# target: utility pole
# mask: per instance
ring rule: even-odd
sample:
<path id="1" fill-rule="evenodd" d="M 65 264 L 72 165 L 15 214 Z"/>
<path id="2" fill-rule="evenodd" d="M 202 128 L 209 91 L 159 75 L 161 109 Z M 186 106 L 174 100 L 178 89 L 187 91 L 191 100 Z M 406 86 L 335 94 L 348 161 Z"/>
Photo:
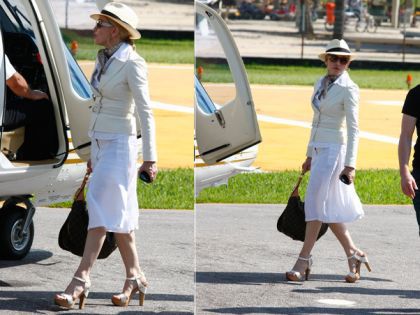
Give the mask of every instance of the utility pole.
<path id="1" fill-rule="evenodd" d="M 397 28 L 398 28 L 399 22 L 399 14 L 400 4 L 400 0 L 392 0 L 392 6 L 391 19 L 391 23 L 392 27 Z M 406 4 L 406 1 L 405 2 Z"/>
<path id="2" fill-rule="evenodd" d="M 68 12 L 69 4 L 69 0 L 66 0 L 65 9 L 65 28 L 68 29 Z"/>

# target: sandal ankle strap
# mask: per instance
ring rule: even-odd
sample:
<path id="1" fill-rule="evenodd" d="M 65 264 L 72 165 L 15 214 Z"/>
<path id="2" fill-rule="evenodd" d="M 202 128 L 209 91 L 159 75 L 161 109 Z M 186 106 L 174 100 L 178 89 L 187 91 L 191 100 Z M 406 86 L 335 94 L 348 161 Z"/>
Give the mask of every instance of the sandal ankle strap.
<path id="1" fill-rule="evenodd" d="M 312 256 L 311 254 L 308 258 L 306 258 L 299 256 L 298 259 L 299 260 L 307 262 L 308 269 L 309 267 L 310 269 L 313 263 Z"/>
<path id="2" fill-rule="evenodd" d="M 140 271 L 136 276 L 131 277 L 127 277 L 126 280 L 136 280 L 142 278 L 146 278 L 144 273 L 142 272 L 144 271 Z"/>
<path id="3" fill-rule="evenodd" d="M 305 258 L 300 256 L 299 255 L 298 260 L 306 261 L 310 261 L 312 258 L 311 254 L 308 258 Z"/>
<path id="4" fill-rule="evenodd" d="M 353 259 L 360 260 L 360 257 L 356 252 L 352 255 L 347 257 L 348 260 Z"/>
<path id="5" fill-rule="evenodd" d="M 128 282 L 129 281 L 130 281 L 134 282 L 137 287 L 142 293 L 146 293 L 146 290 L 148 286 L 148 283 L 146 278 L 143 272 L 141 270 L 138 275 L 133 277 L 126 278 Z"/>
<path id="6" fill-rule="evenodd" d="M 73 279 L 77 280 L 83 283 L 88 283 L 88 281 L 80 277 L 74 276 Z"/>
<path id="7" fill-rule="evenodd" d="M 90 280 L 87 280 L 80 277 L 75 276 L 72 278 L 83 283 L 85 285 L 82 285 L 86 288 L 90 287 Z"/>

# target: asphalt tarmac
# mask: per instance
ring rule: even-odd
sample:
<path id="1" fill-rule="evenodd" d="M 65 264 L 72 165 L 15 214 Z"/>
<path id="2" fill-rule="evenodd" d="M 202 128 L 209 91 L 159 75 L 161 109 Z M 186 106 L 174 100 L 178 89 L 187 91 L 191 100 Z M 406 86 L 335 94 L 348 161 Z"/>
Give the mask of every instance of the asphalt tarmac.
<path id="1" fill-rule="evenodd" d="M 420 291 L 419 287 L 420 271 L 420 241 L 414 211 L 411 206 L 365 206 L 366 215 L 363 219 L 348 225 L 356 245 L 367 253 L 373 270 L 370 274 L 362 265 L 362 279 L 354 284 L 345 283 L 344 278 L 348 271 L 347 261 L 344 252 L 330 230 L 317 243 L 312 253 L 314 263 L 309 281 L 299 283 L 285 281 L 285 272 L 291 269 L 298 255 L 302 243 L 290 239 L 276 230 L 276 222 L 285 205 L 218 205 L 201 204 L 196 206 L 196 253 L 197 269 L 196 302 L 197 314 L 420 314 Z"/>
<path id="2" fill-rule="evenodd" d="M 91 276 L 91 290 L 84 310 L 73 309 L 74 311 L 62 310 L 53 304 L 54 294 L 63 291 L 70 280 L 81 258 L 60 249 L 57 242 L 59 230 L 67 216 L 69 209 L 38 208 L 34 218 L 35 228 L 35 237 L 31 252 L 23 260 L 17 261 L 0 261 L 0 314 L 143 314 L 193 314 L 194 306 L 194 274 L 193 211 L 141 210 L 139 220 L 140 224 L 136 237 L 141 266 L 147 277 L 149 284 L 144 307 L 138 306 L 138 300 L 132 300 L 126 309 L 113 306 L 110 299 L 113 294 L 121 291 L 125 278 L 125 271 L 118 251 L 113 252 L 106 260 L 98 260 L 93 269 Z"/>

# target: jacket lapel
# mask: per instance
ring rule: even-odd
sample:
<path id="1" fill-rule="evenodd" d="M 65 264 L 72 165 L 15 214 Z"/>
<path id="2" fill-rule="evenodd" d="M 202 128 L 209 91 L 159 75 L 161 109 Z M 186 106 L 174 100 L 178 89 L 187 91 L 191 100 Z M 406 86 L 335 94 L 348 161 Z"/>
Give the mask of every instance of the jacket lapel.
<path id="1" fill-rule="evenodd" d="M 327 92 L 325 98 L 323 98 L 320 104 L 320 108 L 323 107 L 330 105 L 335 105 L 335 100 L 337 100 L 340 92 L 341 91 L 340 86 L 334 83 Z"/>
<path id="2" fill-rule="evenodd" d="M 111 64 L 107 70 L 105 74 L 103 74 L 99 83 L 99 89 L 101 90 L 106 85 L 113 80 L 122 69 L 124 67 L 125 63 L 117 59 L 114 59 Z"/>
<path id="3" fill-rule="evenodd" d="M 323 78 L 319 79 L 315 85 L 315 87 L 311 97 L 311 105 L 313 109 L 313 110 L 318 112 L 320 111 L 318 107 L 314 105 L 314 98 L 320 87 L 322 83 L 322 79 Z"/>
<path id="4" fill-rule="evenodd" d="M 329 104 L 331 105 L 335 105 L 337 100 L 339 99 L 339 95 L 342 91 L 341 87 L 346 86 L 348 82 L 349 78 L 347 71 L 344 71 L 341 76 L 337 79 L 326 93 L 326 97 L 322 99 L 320 104 L 320 108 Z"/>

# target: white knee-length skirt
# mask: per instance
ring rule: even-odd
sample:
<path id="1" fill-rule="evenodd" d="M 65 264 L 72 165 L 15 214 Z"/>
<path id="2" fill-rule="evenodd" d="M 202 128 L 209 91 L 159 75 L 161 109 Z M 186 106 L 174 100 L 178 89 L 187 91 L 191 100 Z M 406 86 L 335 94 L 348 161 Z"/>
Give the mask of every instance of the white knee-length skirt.
<path id="1" fill-rule="evenodd" d="M 93 171 L 89 183 L 87 195 L 87 203 L 89 215 L 89 224 L 88 229 L 99 227 L 105 227 L 108 232 L 128 233 L 138 228 L 138 220 L 139 210 L 137 198 L 137 166 L 136 166 L 138 150 L 136 136 L 130 135 L 119 134 L 111 136 L 105 136 L 101 133 L 95 133 L 92 137 L 91 156 L 91 160 Z"/>
<path id="2" fill-rule="evenodd" d="M 351 222 L 363 217 L 364 213 L 362 205 L 353 185 L 346 185 L 339 180 L 339 176 L 344 167 L 344 162 L 346 150 L 346 146 L 339 144 L 314 144 L 312 155 L 311 169 L 309 181 L 305 197 L 305 213 L 306 221 L 311 221 L 318 220 L 327 223 L 340 223 Z"/>

